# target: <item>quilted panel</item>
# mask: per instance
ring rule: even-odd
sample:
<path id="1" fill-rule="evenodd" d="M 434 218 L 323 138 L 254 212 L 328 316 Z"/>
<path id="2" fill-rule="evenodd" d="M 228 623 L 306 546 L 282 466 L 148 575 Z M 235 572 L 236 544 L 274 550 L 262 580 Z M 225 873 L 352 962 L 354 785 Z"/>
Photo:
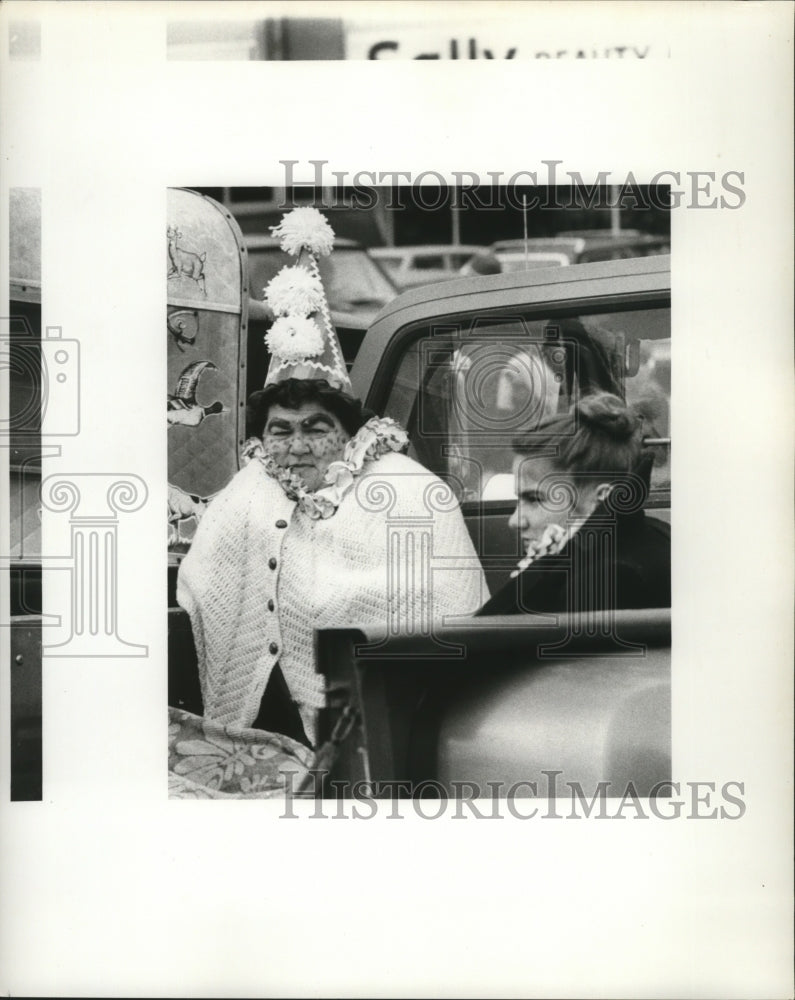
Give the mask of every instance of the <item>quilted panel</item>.
<path id="1" fill-rule="evenodd" d="M 184 551 L 193 534 L 205 500 L 221 490 L 237 471 L 239 449 L 245 424 L 245 400 L 240 397 L 245 355 L 244 324 L 247 311 L 243 298 L 249 293 L 239 231 L 233 218 L 218 203 L 188 191 L 168 189 L 167 248 L 168 300 L 167 325 L 169 539 L 171 551 Z"/>
<path id="2" fill-rule="evenodd" d="M 219 402 L 223 404 L 224 412 L 207 414 L 196 426 L 168 424 L 168 482 L 186 491 L 204 497 L 217 492 L 238 469 L 237 457 L 239 448 L 238 423 L 244 424 L 238 393 L 240 350 L 239 315 L 198 311 L 198 326 L 195 343 L 178 345 L 173 337 L 169 335 L 168 354 L 168 384 L 170 393 L 175 393 L 180 376 L 194 361 L 211 361 L 215 368 L 207 368 L 201 373 L 196 390 L 196 402 L 200 408 Z"/>

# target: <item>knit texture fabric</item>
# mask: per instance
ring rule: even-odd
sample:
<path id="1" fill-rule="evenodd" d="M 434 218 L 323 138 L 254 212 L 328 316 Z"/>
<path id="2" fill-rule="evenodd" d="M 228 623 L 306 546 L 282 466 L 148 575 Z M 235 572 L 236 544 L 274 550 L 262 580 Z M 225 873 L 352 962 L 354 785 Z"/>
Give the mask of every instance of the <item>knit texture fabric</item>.
<path id="1" fill-rule="evenodd" d="M 429 631 L 433 620 L 474 613 L 488 597 L 485 579 L 459 509 L 448 486 L 407 456 L 390 453 L 369 464 L 330 519 L 312 519 L 302 512 L 256 459 L 243 468 L 209 506 L 179 571 L 177 598 L 191 616 L 206 718 L 226 725 L 251 726 L 273 667 L 279 661 L 292 697 L 298 704 L 308 737 L 314 742 L 316 711 L 325 704 L 323 677 L 316 672 L 313 630 L 350 625 L 380 626 L 392 631 Z"/>

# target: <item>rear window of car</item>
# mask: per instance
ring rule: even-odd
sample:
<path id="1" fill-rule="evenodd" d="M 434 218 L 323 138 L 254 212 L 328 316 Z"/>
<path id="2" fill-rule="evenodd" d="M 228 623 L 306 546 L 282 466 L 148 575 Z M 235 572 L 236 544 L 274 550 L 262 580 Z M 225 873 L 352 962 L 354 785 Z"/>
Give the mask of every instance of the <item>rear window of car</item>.
<path id="1" fill-rule="evenodd" d="M 411 442 L 411 455 L 451 483 L 461 502 L 514 499 L 512 438 L 519 433 L 532 433 L 546 417 L 571 409 L 583 394 L 597 390 L 612 391 L 630 403 L 644 419 L 644 434 L 652 457 L 650 506 L 668 506 L 670 486 L 670 308 L 659 308 L 544 319 L 519 315 L 497 319 L 482 317 L 463 318 L 422 334 L 407 347 L 393 380 L 385 412 L 406 426 Z"/>
<path id="2" fill-rule="evenodd" d="M 387 270 L 392 275 L 401 267 L 404 262 L 403 258 L 398 256 L 388 256 L 381 254 L 372 256 L 375 261 L 376 261 L 377 265 Z"/>
<path id="3" fill-rule="evenodd" d="M 339 310 L 349 310 L 358 306 L 368 306 L 379 308 L 395 298 L 396 291 L 384 273 L 365 251 L 358 248 L 336 247 L 330 256 L 319 258 L 318 265 L 330 307 Z M 262 299 L 265 287 L 280 269 L 294 261 L 277 247 L 260 249 L 250 249 L 249 254 L 250 287 L 254 298 Z"/>
<path id="4" fill-rule="evenodd" d="M 439 254 L 420 254 L 413 257 L 410 261 L 410 266 L 416 270 L 437 270 L 445 268 L 445 259 L 443 255 Z"/>
<path id="5" fill-rule="evenodd" d="M 584 250 L 577 258 L 577 263 L 593 262 L 624 259 L 640 255 L 638 249 L 634 247 L 624 246 L 616 247 L 602 247 Z"/>

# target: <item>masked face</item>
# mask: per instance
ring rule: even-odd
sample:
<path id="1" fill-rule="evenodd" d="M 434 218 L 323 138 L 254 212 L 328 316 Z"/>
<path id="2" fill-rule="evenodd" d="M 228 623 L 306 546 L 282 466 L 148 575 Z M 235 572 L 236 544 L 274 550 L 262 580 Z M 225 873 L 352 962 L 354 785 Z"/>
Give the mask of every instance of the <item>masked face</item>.
<path id="1" fill-rule="evenodd" d="M 270 406 L 262 438 L 265 450 L 280 467 L 289 469 L 301 479 L 309 491 L 313 492 L 323 486 L 325 474 L 330 464 L 342 458 L 345 445 L 350 439 L 337 417 L 318 403 L 309 402 L 296 409 L 288 409 L 278 405 Z"/>

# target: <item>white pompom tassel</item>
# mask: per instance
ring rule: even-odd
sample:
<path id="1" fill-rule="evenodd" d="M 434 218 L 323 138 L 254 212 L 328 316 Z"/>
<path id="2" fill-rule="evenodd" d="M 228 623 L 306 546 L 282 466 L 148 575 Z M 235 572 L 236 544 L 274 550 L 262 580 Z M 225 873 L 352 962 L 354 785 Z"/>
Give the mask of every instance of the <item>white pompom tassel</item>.
<path id="1" fill-rule="evenodd" d="M 298 316 L 279 317 L 274 323 L 265 338 L 269 351 L 280 360 L 289 363 L 298 363 L 318 356 L 323 352 L 324 346 L 323 336 L 317 324 L 311 318 Z"/>
<path id="2" fill-rule="evenodd" d="M 288 314 L 305 317 L 322 309 L 324 302 L 324 295 L 322 285 L 318 277 L 302 265 L 283 267 L 274 277 L 265 288 L 265 299 L 275 315 L 280 316 Z"/>
<path id="3" fill-rule="evenodd" d="M 270 228 L 273 236 L 279 239 L 282 250 L 292 255 L 298 255 L 303 248 L 316 255 L 327 256 L 333 250 L 334 232 L 324 216 L 315 207 L 299 207 L 286 214 L 279 225 Z"/>

